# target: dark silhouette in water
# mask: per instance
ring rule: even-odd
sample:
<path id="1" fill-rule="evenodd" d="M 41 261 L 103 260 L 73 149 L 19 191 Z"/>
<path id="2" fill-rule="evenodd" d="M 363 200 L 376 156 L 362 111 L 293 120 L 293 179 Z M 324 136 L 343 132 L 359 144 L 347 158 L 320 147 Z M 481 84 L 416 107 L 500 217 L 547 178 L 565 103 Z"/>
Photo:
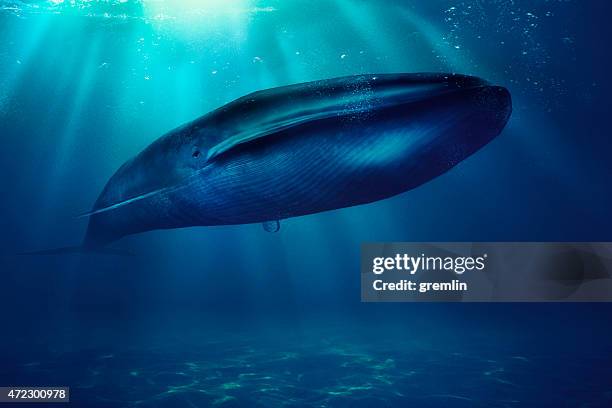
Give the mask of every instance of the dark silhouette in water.
<path id="1" fill-rule="evenodd" d="M 503 129 L 511 113 L 511 96 L 505 88 L 491 85 L 476 77 L 448 74 L 371 74 L 345 77 L 299 84 L 259 91 L 240 98 L 164 135 L 127 162 L 111 177 L 89 213 L 89 224 L 83 246 L 49 251 L 68 252 L 99 249 L 123 236 L 156 229 L 252 223 L 264 223 L 265 230 L 276 231 L 280 227 L 277 220 L 378 201 L 412 189 L 444 173 L 496 137 Z"/>

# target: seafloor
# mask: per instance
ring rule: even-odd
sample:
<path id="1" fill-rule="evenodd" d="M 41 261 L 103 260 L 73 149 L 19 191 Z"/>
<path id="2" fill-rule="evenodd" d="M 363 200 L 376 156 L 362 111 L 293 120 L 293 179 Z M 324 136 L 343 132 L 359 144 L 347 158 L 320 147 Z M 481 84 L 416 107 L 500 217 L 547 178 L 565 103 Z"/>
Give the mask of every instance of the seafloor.
<path id="1" fill-rule="evenodd" d="M 273 406 L 302 407 L 372 407 L 400 406 L 437 407 L 607 407 L 612 406 L 612 390 L 610 378 L 611 355 L 595 350 L 566 350 L 562 353 L 553 344 L 549 349 L 537 347 L 528 339 L 507 338 L 501 341 L 485 335 L 471 336 L 471 341 L 456 343 L 451 336 L 418 340 L 418 333 L 386 336 L 380 328 L 355 336 L 340 328 L 312 329 L 306 327 L 298 334 L 265 330 L 227 334 L 201 334 L 180 338 L 138 342 L 125 346 L 93 346 L 78 350 L 47 349 L 42 343 L 36 352 L 31 347 L 22 353 L 17 350 L 1 365 L 0 384 L 48 384 L 51 378 L 56 386 L 70 384 L 72 406 L 101 407 L 200 407 L 207 406 L 230 407 L 269 407 Z"/>

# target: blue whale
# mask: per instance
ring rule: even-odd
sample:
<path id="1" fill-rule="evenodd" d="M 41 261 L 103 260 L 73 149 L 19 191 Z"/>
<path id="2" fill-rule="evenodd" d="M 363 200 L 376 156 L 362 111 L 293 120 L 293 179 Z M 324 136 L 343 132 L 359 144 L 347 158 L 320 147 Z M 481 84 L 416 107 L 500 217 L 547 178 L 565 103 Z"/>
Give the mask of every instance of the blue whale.
<path id="1" fill-rule="evenodd" d="M 408 191 L 446 172 L 499 135 L 510 117 L 512 106 L 508 90 L 475 77 L 455 74 L 422 73 L 418 74 L 375 74 L 350 76 L 267 89 L 246 95 L 162 136 L 120 167 L 107 183 L 90 212 L 82 215 L 90 218 L 82 248 L 100 248 L 127 235 L 151 230 L 199 226 L 263 223 L 267 230 L 277 230 L 282 219 L 374 202 Z"/>

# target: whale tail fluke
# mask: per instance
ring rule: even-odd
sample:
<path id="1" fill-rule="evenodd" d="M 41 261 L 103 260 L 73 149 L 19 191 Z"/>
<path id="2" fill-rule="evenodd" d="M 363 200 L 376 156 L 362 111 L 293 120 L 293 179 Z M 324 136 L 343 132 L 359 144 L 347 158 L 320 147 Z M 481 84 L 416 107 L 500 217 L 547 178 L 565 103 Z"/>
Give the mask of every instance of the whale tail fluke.
<path id="1" fill-rule="evenodd" d="M 113 248 L 103 247 L 94 247 L 78 245 L 79 246 L 71 246 L 56 248 L 42 250 L 21 252 L 16 255 L 48 255 L 71 254 L 95 254 L 119 256 L 134 256 L 135 254 L 131 251 Z"/>

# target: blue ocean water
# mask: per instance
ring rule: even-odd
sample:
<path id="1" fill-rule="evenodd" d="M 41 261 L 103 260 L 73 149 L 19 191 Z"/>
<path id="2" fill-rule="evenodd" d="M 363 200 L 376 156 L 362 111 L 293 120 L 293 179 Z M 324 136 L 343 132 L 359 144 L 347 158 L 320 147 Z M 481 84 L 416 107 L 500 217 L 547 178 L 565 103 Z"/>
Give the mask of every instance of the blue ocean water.
<path id="1" fill-rule="evenodd" d="M 611 8 L 605 1 L 394 1 L 210 0 L 0 1 L 0 172 L 3 181 L 0 205 L 0 385 L 70 385 L 72 405 L 88 407 L 163 406 L 296 406 L 303 407 L 367 406 L 569 406 L 604 407 L 612 405 L 610 304 L 360 304 L 359 247 L 365 241 L 611 241 L 610 84 L 611 61 L 607 48 Z M 87 222 L 74 216 L 90 208 L 107 180 L 120 165 L 166 131 L 251 91 L 293 83 L 355 73 L 443 71 L 477 75 L 508 88 L 513 96 L 514 113 L 503 135 L 448 173 L 406 194 L 374 204 L 282 221 L 279 233 L 267 233 L 258 225 L 158 231 L 125 238 L 116 245 L 137 254 L 133 258 L 94 255 L 16 256 L 21 251 L 79 244 Z"/>

